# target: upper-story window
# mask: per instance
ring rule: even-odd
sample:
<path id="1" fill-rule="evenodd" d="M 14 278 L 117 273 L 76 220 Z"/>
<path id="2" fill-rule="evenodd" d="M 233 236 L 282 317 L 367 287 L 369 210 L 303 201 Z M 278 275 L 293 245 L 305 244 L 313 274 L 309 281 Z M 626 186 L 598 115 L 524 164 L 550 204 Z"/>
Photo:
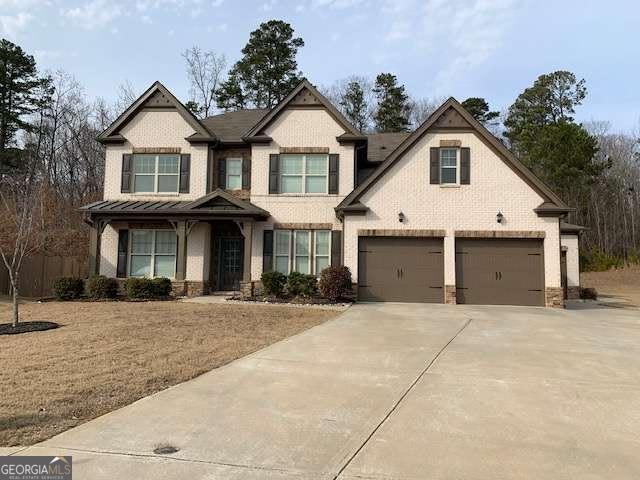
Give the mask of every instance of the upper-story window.
<path id="1" fill-rule="evenodd" d="M 161 154 L 157 155 L 149 154 L 133 154 L 133 192 L 138 193 L 178 193 L 179 186 L 180 164 L 180 156 L 176 154 Z"/>
<path id="2" fill-rule="evenodd" d="M 225 184 L 227 189 L 233 190 L 242 189 L 242 158 L 227 158 L 226 161 L 226 175 Z"/>
<path id="3" fill-rule="evenodd" d="M 328 193 L 328 172 L 329 156 L 326 154 L 280 154 L 280 160 L 281 164 L 280 169 L 280 179 L 281 193 Z"/>
<path id="4" fill-rule="evenodd" d="M 440 148 L 439 152 L 440 156 L 440 184 L 459 184 L 459 164 L 458 149 L 452 148 Z"/>

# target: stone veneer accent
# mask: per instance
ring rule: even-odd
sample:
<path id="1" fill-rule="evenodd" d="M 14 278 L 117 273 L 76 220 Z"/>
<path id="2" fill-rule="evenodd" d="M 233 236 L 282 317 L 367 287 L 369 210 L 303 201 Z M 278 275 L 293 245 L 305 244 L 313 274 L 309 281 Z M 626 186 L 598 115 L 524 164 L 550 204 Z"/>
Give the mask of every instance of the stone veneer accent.
<path id="1" fill-rule="evenodd" d="M 209 286 L 208 282 L 204 281 L 193 281 L 190 280 L 186 281 L 172 281 L 172 294 L 175 296 L 181 296 L 192 297 L 205 295 L 209 293 Z"/>
<path id="2" fill-rule="evenodd" d="M 240 294 L 242 298 L 248 298 L 261 294 L 262 286 L 260 281 L 240 281 Z"/>
<path id="3" fill-rule="evenodd" d="M 545 306 L 555 308 L 565 308 L 564 299 L 564 293 L 563 288 L 559 287 L 550 287 L 545 289 Z"/>
<path id="4" fill-rule="evenodd" d="M 446 234 L 445 230 L 422 229 L 418 230 L 390 229 L 357 229 L 357 236 L 382 236 L 405 237 L 445 237 Z"/>
<path id="5" fill-rule="evenodd" d="M 447 304 L 457 304 L 456 288 L 455 285 L 445 285 L 444 289 L 445 295 L 444 303 Z"/>
<path id="6" fill-rule="evenodd" d="M 567 299 L 579 299 L 580 297 L 580 286 L 568 286 L 567 289 Z"/>
<path id="7" fill-rule="evenodd" d="M 538 238 L 542 239 L 545 238 L 545 231 L 529 231 L 485 230 L 455 230 L 455 237 L 464 238 Z"/>

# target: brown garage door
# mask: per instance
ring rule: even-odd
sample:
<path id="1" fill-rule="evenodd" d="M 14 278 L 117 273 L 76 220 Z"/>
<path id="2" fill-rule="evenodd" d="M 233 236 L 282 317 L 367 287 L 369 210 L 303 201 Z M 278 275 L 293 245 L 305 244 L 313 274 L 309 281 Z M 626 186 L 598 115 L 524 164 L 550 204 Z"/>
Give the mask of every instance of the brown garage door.
<path id="1" fill-rule="evenodd" d="M 359 237 L 358 271 L 358 299 L 364 301 L 430 302 L 443 303 L 444 266 L 443 257 L 443 239 L 427 238 L 385 237 Z"/>
<path id="2" fill-rule="evenodd" d="M 468 304 L 538 305 L 544 305 L 544 274 L 543 241 L 538 239 L 456 239 L 456 280 L 457 302 Z"/>

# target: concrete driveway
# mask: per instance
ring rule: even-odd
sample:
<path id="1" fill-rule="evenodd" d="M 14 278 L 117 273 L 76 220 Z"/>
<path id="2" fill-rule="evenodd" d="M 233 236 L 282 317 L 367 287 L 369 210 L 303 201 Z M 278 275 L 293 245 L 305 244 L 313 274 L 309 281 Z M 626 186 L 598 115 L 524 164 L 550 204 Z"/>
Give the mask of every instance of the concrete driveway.
<path id="1" fill-rule="evenodd" d="M 149 397 L 62 434 L 17 454 L 72 454 L 76 478 L 107 479 L 317 479 L 430 479 L 547 478 L 551 479 L 640 478 L 640 311 L 596 307 L 565 311 L 539 308 L 390 304 L 356 304 L 340 317 L 192 380 Z M 161 456 L 151 453 L 161 443 L 179 447 L 176 454 Z"/>

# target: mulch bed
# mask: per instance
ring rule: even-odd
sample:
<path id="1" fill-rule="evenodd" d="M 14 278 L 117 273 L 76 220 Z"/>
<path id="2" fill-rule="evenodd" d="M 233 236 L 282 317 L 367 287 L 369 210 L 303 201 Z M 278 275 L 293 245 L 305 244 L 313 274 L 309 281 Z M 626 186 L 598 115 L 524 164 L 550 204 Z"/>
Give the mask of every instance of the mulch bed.
<path id="1" fill-rule="evenodd" d="M 263 303 L 289 304 L 304 305 L 343 305 L 352 303 L 352 300 L 345 299 L 335 302 L 325 298 L 319 297 L 305 297 L 297 296 L 293 297 L 289 296 L 277 297 L 276 296 L 256 295 L 248 297 L 244 297 L 240 295 L 235 295 L 228 298 L 226 300 L 235 301 Z"/>
<path id="2" fill-rule="evenodd" d="M 0 335 L 8 335 L 32 332 L 43 331 L 53 329 L 60 327 L 58 323 L 43 321 L 30 321 L 26 322 L 20 322 L 14 328 L 11 323 L 0 324 Z"/>

